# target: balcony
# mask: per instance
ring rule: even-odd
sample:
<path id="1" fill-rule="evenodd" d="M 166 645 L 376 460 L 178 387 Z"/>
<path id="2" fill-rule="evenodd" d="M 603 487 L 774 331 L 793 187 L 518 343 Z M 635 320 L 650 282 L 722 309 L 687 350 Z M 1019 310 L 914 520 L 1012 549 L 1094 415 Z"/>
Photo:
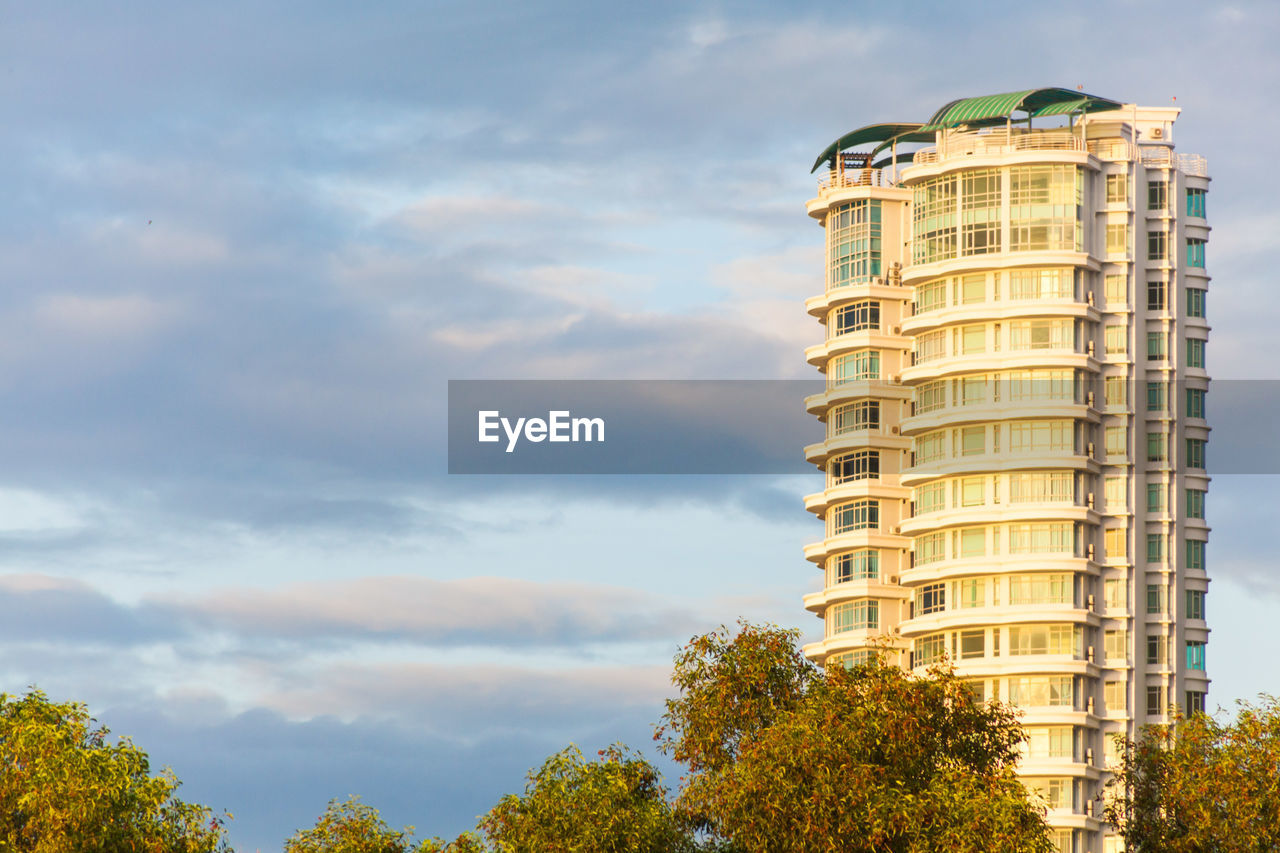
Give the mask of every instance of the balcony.
<path id="1" fill-rule="evenodd" d="M 896 186 L 887 170 L 873 168 L 847 169 L 839 168 L 828 172 L 818 179 L 818 187 L 819 195 L 825 192 L 841 189 L 859 187 L 891 187 Z"/>
<path id="2" fill-rule="evenodd" d="M 1009 128 L 944 134 L 939 145 L 917 151 L 913 159 L 913 165 L 934 165 L 951 159 L 1006 154 L 1029 151 L 1063 151 L 1082 152 L 1086 150 L 1084 141 L 1067 129 L 1040 130 L 1030 130 L 1023 128 Z"/>

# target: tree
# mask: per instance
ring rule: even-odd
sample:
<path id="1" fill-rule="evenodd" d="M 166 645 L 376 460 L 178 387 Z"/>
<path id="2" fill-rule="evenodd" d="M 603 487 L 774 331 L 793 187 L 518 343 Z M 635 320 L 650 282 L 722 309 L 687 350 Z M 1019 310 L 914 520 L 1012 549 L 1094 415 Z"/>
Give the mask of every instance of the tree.
<path id="1" fill-rule="evenodd" d="M 1219 851 L 1259 851 L 1280 849 L 1280 699 L 1264 696 L 1257 705 L 1241 702 L 1234 722 L 1224 723 L 1202 713 L 1187 717 L 1175 710 L 1171 726 L 1146 725 L 1135 742 L 1120 737 L 1121 764 L 1110 783 L 1106 818 L 1119 828 L 1129 851 L 1180 853 L 1215 853 Z"/>
<path id="2" fill-rule="evenodd" d="M 381 818 L 378 810 L 362 803 L 356 795 L 343 802 L 332 799 L 312 829 L 300 830 L 284 842 L 284 853 L 411 853 L 413 827 L 406 827 L 400 831 L 393 830 Z"/>
<path id="3" fill-rule="evenodd" d="M 203 806 L 185 803 L 172 796 L 180 783 L 168 768 L 152 777 L 148 755 L 125 738 L 109 744 L 107 728 L 97 726 L 82 703 L 51 703 L 43 692 L 33 688 L 22 698 L 0 693 L 0 850 L 30 853 L 196 853 L 226 849 L 222 819 Z"/>
<path id="4" fill-rule="evenodd" d="M 494 850 L 503 853 L 578 851 L 593 853 L 678 853 L 694 849 L 691 838 L 678 824 L 657 771 L 646 760 L 619 744 L 600 751 L 599 760 L 588 762 L 574 745 L 548 758 L 537 772 L 530 772 L 524 795 L 506 795 L 480 822 L 479 827 Z M 458 853 L 480 848 L 465 847 L 466 839 L 458 839 Z"/>
<path id="5" fill-rule="evenodd" d="M 691 770 L 677 804 L 680 815 L 743 853 L 833 851 L 1043 851 L 1052 849 L 1042 811 L 1034 806 L 1014 773 L 1022 732 L 1009 708 L 995 703 L 975 703 L 951 669 L 935 668 L 927 678 L 917 678 L 877 660 L 858 667 L 821 672 L 805 659 L 796 645 L 798 632 L 744 624 L 732 639 L 726 629 L 694 639 L 677 657 L 673 680 L 681 695 L 669 702 L 656 736 L 665 750 Z"/>

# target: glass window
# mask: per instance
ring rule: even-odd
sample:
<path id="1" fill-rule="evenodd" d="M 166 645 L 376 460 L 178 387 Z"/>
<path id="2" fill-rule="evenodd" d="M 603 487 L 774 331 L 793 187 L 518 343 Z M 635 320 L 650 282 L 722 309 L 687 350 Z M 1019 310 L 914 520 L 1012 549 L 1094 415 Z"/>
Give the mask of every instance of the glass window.
<path id="1" fill-rule="evenodd" d="M 1075 497 L 1074 477 L 1071 471 L 1047 471 L 1045 472 L 1015 472 L 1009 475 L 1009 499 L 1011 503 L 1032 502 L 1052 502 L 1073 501 Z"/>
<path id="2" fill-rule="evenodd" d="M 1206 190 L 1198 188 L 1188 188 L 1186 191 L 1186 212 L 1187 216 L 1202 218 L 1206 215 L 1205 210 Z"/>
<path id="3" fill-rule="evenodd" d="M 1106 176 L 1106 200 L 1108 204 L 1123 204 L 1127 202 L 1128 175 L 1124 174 L 1111 174 Z"/>
<path id="4" fill-rule="evenodd" d="M 1106 228 L 1106 249 L 1108 255 L 1126 255 L 1128 250 L 1128 227 L 1126 223 L 1107 223 Z"/>
<path id="5" fill-rule="evenodd" d="M 1104 581 L 1105 604 L 1108 609 L 1127 609 L 1127 588 L 1124 580 L 1117 578 L 1109 578 Z"/>
<path id="6" fill-rule="evenodd" d="M 878 529 L 880 524 L 879 505 L 878 500 L 870 499 L 862 499 L 838 505 L 832 509 L 829 514 L 832 536 L 849 531 L 869 529 Z"/>
<path id="7" fill-rule="evenodd" d="M 913 543 L 913 564 L 920 565 L 930 563 L 945 559 L 945 534 L 941 532 L 936 532 L 915 537 Z"/>
<path id="8" fill-rule="evenodd" d="M 1164 602 L 1166 595 L 1166 587 L 1159 584 L 1146 584 L 1146 614 L 1160 614 L 1164 612 Z"/>
<path id="9" fill-rule="evenodd" d="M 940 279 L 916 286 L 915 291 L 915 302 L 914 313 L 918 314 L 946 307 L 946 289 L 947 279 Z"/>
<path id="10" fill-rule="evenodd" d="M 1189 468 L 1205 469 L 1205 462 L 1207 441 L 1202 439 L 1186 439 L 1186 463 Z"/>
<path id="11" fill-rule="evenodd" d="M 983 324 L 965 326 L 956 330 L 955 350 L 957 354 L 972 354 L 985 352 L 986 346 L 986 329 Z"/>
<path id="12" fill-rule="evenodd" d="M 1074 525 L 1069 522 L 1041 522 L 1039 523 L 1015 523 L 1009 525 L 1009 545 L 1010 553 L 1074 553 Z"/>
<path id="13" fill-rule="evenodd" d="M 1151 261 L 1162 261 L 1167 259 L 1168 249 L 1168 236 L 1166 232 L 1150 232 L 1148 235 L 1148 242 L 1147 259 Z"/>
<path id="14" fill-rule="evenodd" d="M 1166 347 L 1166 334 L 1162 332 L 1147 332 L 1147 359 L 1153 361 L 1163 361 L 1167 358 Z"/>
<path id="15" fill-rule="evenodd" d="M 1186 617 L 1189 619 L 1204 620 L 1205 616 L 1205 592 L 1197 590 L 1188 590 L 1186 593 Z"/>
<path id="16" fill-rule="evenodd" d="M 1185 543 L 1186 549 L 1186 567 L 1189 569 L 1204 570 L 1205 566 L 1205 558 L 1206 542 L 1202 540 L 1187 539 Z"/>
<path id="17" fill-rule="evenodd" d="M 1206 391 L 1202 389 L 1187 389 L 1186 394 L 1186 416 L 1192 418 L 1205 418 Z"/>
<path id="18" fill-rule="evenodd" d="M 981 607 L 985 605 L 986 582 L 982 579 L 976 578 L 960 580 L 952 582 L 952 602 L 954 607 L 963 608 L 970 608 Z"/>
<path id="19" fill-rule="evenodd" d="M 1009 580 L 1009 603 L 1013 605 L 1044 604 L 1073 604 L 1074 579 L 1072 574 L 1025 574 L 1011 576 Z"/>
<path id="20" fill-rule="evenodd" d="M 1205 261 L 1205 239 L 1187 238 L 1186 243 L 1186 260 L 1187 266 L 1194 268 L 1203 268 L 1206 266 Z"/>
<path id="21" fill-rule="evenodd" d="M 1001 223 L 1002 176 L 999 169 L 966 170 L 960 177 L 960 212 L 961 254 L 966 256 L 977 255 L 1000 251 Z"/>
<path id="22" fill-rule="evenodd" d="M 1009 300 L 1070 299 L 1074 298 L 1074 278 L 1072 269 L 1059 268 L 1055 269 L 1017 269 L 1010 271 Z"/>
<path id="23" fill-rule="evenodd" d="M 831 635 L 853 630 L 875 629 L 879 627 L 878 612 L 878 601 L 865 599 L 833 605 L 827 612 L 828 631 Z"/>
<path id="24" fill-rule="evenodd" d="M 1146 640 L 1146 663 L 1149 665 L 1161 665 L 1167 662 L 1166 650 L 1168 645 L 1167 637 L 1160 635 L 1149 635 Z"/>
<path id="25" fill-rule="evenodd" d="M 1186 691 L 1186 712 L 1188 716 L 1206 712 L 1206 694 L 1201 691 Z"/>
<path id="26" fill-rule="evenodd" d="M 1128 306 L 1128 297 L 1127 276 L 1123 274 L 1107 274 L 1105 278 L 1105 294 L 1108 307 L 1119 306 Z"/>
<path id="27" fill-rule="evenodd" d="M 1123 354 L 1127 352 L 1127 328 L 1123 325 L 1107 325 L 1105 328 L 1105 350 L 1107 354 Z"/>
<path id="28" fill-rule="evenodd" d="M 1082 172 L 1078 167 L 1067 165 L 1038 165 L 1011 168 L 1009 172 L 1010 250 L 1017 251 L 1053 250 L 1082 251 L 1082 229 L 1079 212 L 1083 194 Z"/>
<path id="29" fill-rule="evenodd" d="M 860 350 L 833 358 L 828 366 L 828 387 L 837 387 L 851 382 L 872 380 L 880 378 L 880 352 L 875 350 Z"/>
<path id="30" fill-rule="evenodd" d="M 1154 412 L 1165 411 L 1167 407 L 1166 402 L 1166 396 L 1167 384 L 1162 381 L 1147 381 L 1147 411 Z"/>
<path id="31" fill-rule="evenodd" d="M 913 666 L 917 667 L 930 665 L 939 661 L 946 655 L 946 633 L 937 633 L 916 639 L 913 644 Z"/>
<path id="32" fill-rule="evenodd" d="M 1201 519 L 1205 518 L 1205 501 L 1206 491 L 1197 489 L 1186 489 L 1186 508 L 1188 517 L 1193 518 Z"/>
<path id="33" fill-rule="evenodd" d="M 1122 407 L 1127 405 L 1127 382 L 1125 377 L 1121 376 L 1107 376 L 1104 381 L 1105 393 L 1105 401 L 1108 406 L 1117 406 Z"/>
<path id="34" fill-rule="evenodd" d="M 1147 288 L 1147 306 L 1149 311 L 1164 311 L 1166 308 L 1166 282 L 1162 280 L 1148 281 Z"/>
<path id="35" fill-rule="evenodd" d="M 1190 317 L 1202 318 L 1206 317 L 1205 301 L 1206 291 L 1198 288 L 1188 288 L 1186 292 L 1187 294 L 1187 315 Z"/>
<path id="36" fill-rule="evenodd" d="M 914 488 L 913 497 L 915 514 L 920 515 L 945 509 L 945 483 L 941 481 L 929 483 Z"/>
<path id="37" fill-rule="evenodd" d="M 961 558 L 967 558 L 980 557 L 986 555 L 986 527 L 972 527 L 955 531 L 956 541 L 954 548 L 955 554 Z"/>
<path id="38" fill-rule="evenodd" d="M 1167 453 L 1166 436 L 1162 433 L 1149 433 L 1147 436 L 1147 462 L 1162 462 L 1167 460 Z"/>
<path id="39" fill-rule="evenodd" d="M 945 590 L 945 584 L 941 583 L 923 585 L 915 591 L 915 609 L 917 617 L 943 611 L 946 603 Z"/>
<path id="40" fill-rule="evenodd" d="M 881 201 L 863 199 L 845 203 L 832 210 L 827 218 L 828 288 L 835 288 L 867 281 L 882 274 L 881 263 Z"/>
<path id="41" fill-rule="evenodd" d="M 1205 662 L 1205 643 L 1200 641 L 1186 641 L 1186 665 L 1187 669 L 1197 671 L 1205 671 L 1206 667 Z"/>
<path id="42" fill-rule="evenodd" d="M 1162 483 L 1149 483 L 1147 486 L 1147 511 L 1150 513 L 1163 513 L 1166 508 L 1165 493 L 1166 495 L 1166 485 Z"/>
<path id="43" fill-rule="evenodd" d="M 1110 426 L 1105 428 L 1104 436 L 1105 438 L 1105 447 L 1107 456 L 1127 456 L 1127 428 L 1123 426 Z"/>
<path id="44" fill-rule="evenodd" d="M 1108 715 L 1121 714 L 1127 711 L 1127 698 L 1126 681 L 1109 681 L 1104 683 L 1104 701 Z"/>
<path id="45" fill-rule="evenodd" d="M 1105 531 L 1105 555 L 1108 560 L 1116 560 L 1121 561 L 1127 559 L 1127 528 L 1110 528 Z"/>
<path id="46" fill-rule="evenodd" d="M 922 464 L 941 459 L 945 452 L 945 431 L 939 430 L 918 436 L 914 440 L 915 464 Z"/>
<path id="47" fill-rule="evenodd" d="M 1056 655 L 1080 655 L 1083 636 L 1081 626 L 1068 624 L 1038 624 L 1036 625 L 1016 625 L 1009 628 L 1009 654 L 1013 656 L 1051 654 Z"/>
<path id="48" fill-rule="evenodd" d="M 1151 563 L 1159 563 L 1163 561 L 1165 556 L 1165 542 L 1166 538 L 1164 534 L 1156 533 L 1149 533 L 1146 538 L 1147 542 L 1147 561 Z"/>
<path id="49" fill-rule="evenodd" d="M 1009 682 L 1009 703 L 1021 707 L 1073 707 L 1073 678 L 1069 676 L 1024 676 L 1011 678 Z"/>
<path id="50" fill-rule="evenodd" d="M 913 262 L 919 264 L 948 259 L 956 257 L 956 243 L 957 183 L 954 174 L 923 181 L 914 187 L 912 208 L 914 239 L 912 243 Z"/>
<path id="51" fill-rule="evenodd" d="M 835 555 L 829 559 L 828 566 L 831 576 L 830 583 L 836 584 L 859 580 L 873 580 L 879 577 L 879 551 L 875 549 L 861 549 Z"/>
<path id="52" fill-rule="evenodd" d="M 1187 338 L 1187 366 L 1193 368 L 1205 368 L 1205 347 L 1206 341 L 1203 339 Z"/>
<path id="53" fill-rule="evenodd" d="M 958 455 L 965 456 L 982 455 L 985 451 L 985 434 L 986 428 L 983 426 L 963 427 L 957 432 L 960 444 L 960 451 Z"/>
<path id="54" fill-rule="evenodd" d="M 878 478 L 880 471 L 880 454 L 878 450 L 861 450 L 833 458 L 829 464 L 832 485 L 853 481 Z"/>
<path id="55" fill-rule="evenodd" d="M 945 381 L 935 381 L 916 387 L 914 392 L 915 398 L 914 414 L 923 414 L 943 408 L 946 404 L 946 394 Z"/>
<path id="56" fill-rule="evenodd" d="M 1124 511 L 1127 507 L 1127 496 L 1126 491 L 1127 479 L 1123 477 L 1106 477 L 1105 482 L 1105 507 L 1108 512 Z"/>
<path id="57" fill-rule="evenodd" d="M 981 658 L 985 656 L 985 630 L 979 629 L 960 631 L 958 638 L 959 651 L 958 658 L 963 659 Z"/>
<path id="58" fill-rule="evenodd" d="M 1111 661 L 1122 661 L 1128 659 L 1128 636 L 1126 630 L 1106 630 L 1104 634 L 1104 643 L 1105 659 Z"/>
<path id="59" fill-rule="evenodd" d="M 879 301 L 873 300 L 862 300 L 857 302 L 837 308 L 832 311 L 831 323 L 832 335 L 837 336 L 858 331 L 871 330 L 878 330 L 880 326 L 881 305 Z"/>
<path id="60" fill-rule="evenodd" d="M 1148 182 L 1148 210 L 1160 210 L 1167 207 L 1167 183 L 1160 181 Z"/>
<path id="61" fill-rule="evenodd" d="M 880 426 L 880 402 L 873 400 L 868 400 L 841 405 L 832 409 L 829 420 L 829 436 L 833 437 L 851 432 L 875 429 Z"/>

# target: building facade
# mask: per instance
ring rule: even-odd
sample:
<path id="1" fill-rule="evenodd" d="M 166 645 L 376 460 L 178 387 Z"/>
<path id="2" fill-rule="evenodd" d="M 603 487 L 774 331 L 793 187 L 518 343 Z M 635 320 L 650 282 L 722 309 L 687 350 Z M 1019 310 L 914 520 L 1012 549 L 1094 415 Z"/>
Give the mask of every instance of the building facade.
<path id="1" fill-rule="evenodd" d="M 824 637 L 805 652 L 823 665 L 859 663 L 880 648 L 910 670 L 949 660 L 978 696 L 1018 705 L 1029 738 L 1019 772 L 1046 803 L 1061 851 L 1121 850 L 1119 838 L 1101 818 L 1103 785 L 1116 758 L 1111 735 L 1167 720 L 1171 704 L 1203 711 L 1208 684 L 1206 669 L 1206 416 L 1207 170 L 1202 158 L 1173 151 L 1174 108 L 1140 107 L 1065 89 L 1043 89 L 952 101 L 926 122 L 871 125 L 845 135 L 818 158 L 825 171 L 807 211 L 826 232 L 826 290 L 806 303 L 826 333 L 805 355 L 826 377 L 826 391 L 805 401 L 826 432 L 805 454 L 825 475 L 824 488 L 805 503 L 825 524 L 825 535 L 804 552 L 823 571 L 822 589 L 805 597 L 805 607 L 824 620 Z"/>

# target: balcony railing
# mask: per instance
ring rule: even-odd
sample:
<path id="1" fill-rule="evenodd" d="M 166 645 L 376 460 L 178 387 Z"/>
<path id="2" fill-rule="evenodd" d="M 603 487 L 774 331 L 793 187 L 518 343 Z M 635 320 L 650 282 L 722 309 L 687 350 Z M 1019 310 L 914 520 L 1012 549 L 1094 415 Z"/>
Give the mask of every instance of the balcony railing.
<path id="1" fill-rule="evenodd" d="M 997 129 L 999 130 L 945 134 L 937 146 L 917 151 L 912 161 L 916 165 L 933 164 L 957 157 L 967 157 L 1037 150 L 1068 151 L 1085 151 L 1084 142 L 1068 129 L 1054 130 Z"/>
<path id="2" fill-rule="evenodd" d="M 819 191 L 853 187 L 890 187 L 895 185 L 890 179 L 889 175 L 882 169 L 868 168 L 852 169 L 837 169 L 828 171 L 825 176 L 819 178 L 818 185 Z"/>
<path id="3" fill-rule="evenodd" d="M 1207 160 L 1202 155 L 1176 153 L 1167 147 L 1159 146 L 1139 146 L 1140 158 L 1143 166 L 1172 168 L 1189 176 L 1208 177 Z"/>

